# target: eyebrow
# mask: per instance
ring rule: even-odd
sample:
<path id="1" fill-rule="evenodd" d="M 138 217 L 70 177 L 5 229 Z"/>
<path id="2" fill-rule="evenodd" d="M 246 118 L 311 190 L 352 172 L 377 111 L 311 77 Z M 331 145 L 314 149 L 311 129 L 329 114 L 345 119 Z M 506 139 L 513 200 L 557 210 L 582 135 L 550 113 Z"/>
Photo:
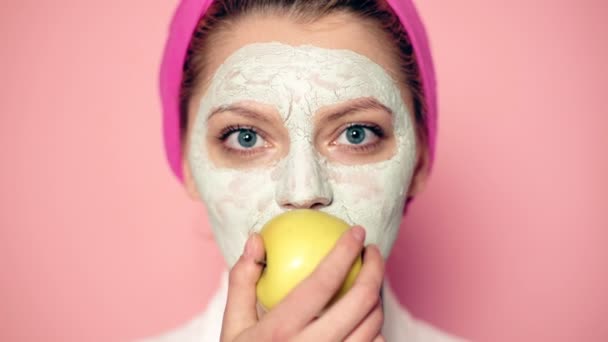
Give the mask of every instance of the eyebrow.
<path id="1" fill-rule="evenodd" d="M 349 102 L 347 106 L 326 116 L 325 120 L 331 121 L 336 120 L 342 117 L 356 112 L 370 110 L 381 110 L 392 116 L 392 112 L 389 108 L 382 104 L 374 98 L 361 98 Z"/>
<path id="2" fill-rule="evenodd" d="M 223 106 L 212 111 L 210 115 L 207 117 L 207 121 L 211 119 L 214 115 L 225 112 L 232 112 L 239 115 L 256 120 L 267 122 L 271 121 L 267 116 L 259 113 L 253 110 L 243 107 L 239 105 L 229 105 L 227 106 Z"/>
<path id="3" fill-rule="evenodd" d="M 352 114 L 356 112 L 370 110 L 381 110 L 392 116 L 392 111 L 387 107 L 374 98 L 368 98 L 360 98 L 355 100 L 349 101 L 347 106 L 337 111 L 334 111 L 330 114 L 326 116 L 326 120 L 331 121 L 336 120 L 344 116 Z M 236 104 L 234 105 L 223 106 L 216 109 L 207 117 L 207 121 L 211 119 L 214 115 L 225 112 L 232 112 L 241 116 L 265 122 L 272 122 L 267 116 L 255 111 Z"/>

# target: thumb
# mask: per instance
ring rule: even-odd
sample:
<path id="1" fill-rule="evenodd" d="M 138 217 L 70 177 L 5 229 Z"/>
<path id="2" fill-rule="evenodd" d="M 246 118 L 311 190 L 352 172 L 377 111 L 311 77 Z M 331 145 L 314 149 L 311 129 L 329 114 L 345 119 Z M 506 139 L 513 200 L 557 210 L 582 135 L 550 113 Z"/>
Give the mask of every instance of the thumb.
<path id="1" fill-rule="evenodd" d="M 229 278 L 227 302 L 224 314 L 222 328 L 221 341 L 232 341 L 245 330 L 257 323 L 256 298 L 256 284 L 261 274 L 263 267 L 260 261 L 264 260 L 264 250 L 263 241 L 259 235 L 254 233 L 250 236 L 245 245 L 244 252 L 229 273 Z"/>

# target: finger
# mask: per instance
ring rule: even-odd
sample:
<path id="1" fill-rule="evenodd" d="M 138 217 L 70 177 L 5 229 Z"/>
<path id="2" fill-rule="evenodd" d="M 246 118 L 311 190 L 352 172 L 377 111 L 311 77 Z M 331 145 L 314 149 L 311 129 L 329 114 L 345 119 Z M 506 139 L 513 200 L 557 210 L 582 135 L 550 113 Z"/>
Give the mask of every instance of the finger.
<path id="1" fill-rule="evenodd" d="M 231 341 L 243 331 L 257 323 L 256 298 L 256 284 L 261 274 L 262 266 L 260 262 L 264 257 L 264 252 L 263 241 L 258 234 L 252 234 L 247 241 L 244 252 L 237 262 L 230 271 L 229 278 L 227 301 L 223 319 L 221 341 Z"/>
<path id="2" fill-rule="evenodd" d="M 380 292 L 384 275 L 384 263 L 381 254 L 376 246 L 371 245 L 366 248 L 364 258 L 363 266 L 352 287 L 342 298 L 331 307 L 317 320 L 308 327 L 306 333 L 311 335 L 311 340 L 317 337 L 324 337 L 329 340 L 337 340 L 341 341 L 348 336 L 362 324 L 376 307 L 381 305 L 380 300 Z M 374 316 L 370 322 L 365 323 L 361 334 L 367 333 L 367 342 L 379 333 L 377 331 L 366 332 L 374 327 L 378 317 Z M 380 309 L 380 315 L 382 319 L 382 312 Z"/>
<path id="3" fill-rule="evenodd" d="M 384 320 L 384 316 L 382 307 L 379 302 L 376 306 L 368 315 L 356 328 L 353 332 L 352 331 L 344 341 L 349 342 L 362 342 L 375 341 L 379 336 L 381 332 Z"/>
<path id="4" fill-rule="evenodd" d="M 384 337 L 381 335 L 376 336 L 373 340 L 373 342 L 384 342 L 386 341 Z"/>
<path id="5" fill-rule="evenodd" d="M 318 315 L 340 288 L 355 259 L 359 256 L 365 239 L 365 230 L 361 227 L 355 226 L 343 234 L 334 247 L 309 276 L 305 279 L 272 310 L 265 317 L 268 326 L 278 326 L 280 331 L 273 334 L 286 338 L 301 330 L 305 326 L 310 323 L 313 318 Z"/>

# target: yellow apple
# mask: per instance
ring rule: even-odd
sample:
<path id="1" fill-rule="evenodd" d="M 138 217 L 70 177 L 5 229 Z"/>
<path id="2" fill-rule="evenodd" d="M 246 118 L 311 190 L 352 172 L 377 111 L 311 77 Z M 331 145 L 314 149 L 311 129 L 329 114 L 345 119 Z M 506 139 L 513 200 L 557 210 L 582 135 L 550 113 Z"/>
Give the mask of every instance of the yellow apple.
<path id="1" fill-rule="evenodd" d="M 263 239 L 266 251 L 266 266 L 257 284 L 257 295 L 258 301 L 264 310 L 269 311 L 277 304 L 295 287 L 310 274 L 334 246 L 342 234 L 350 228 L 346 222 L 332 215 L 315 210 L 306 209 L 290 210 L 273 218 L 263 227 L 260 233 Z M 361 255 L 355 261 L 341 288 L 329 303 L 329 306 L 347 292 L 353 284 L 362 264 Z"/>

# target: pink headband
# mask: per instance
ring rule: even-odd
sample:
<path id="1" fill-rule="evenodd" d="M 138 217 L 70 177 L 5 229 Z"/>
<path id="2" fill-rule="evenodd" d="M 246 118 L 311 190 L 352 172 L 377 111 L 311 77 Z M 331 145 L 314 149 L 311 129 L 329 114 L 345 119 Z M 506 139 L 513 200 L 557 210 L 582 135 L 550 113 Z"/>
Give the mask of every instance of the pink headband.
<path id="1" fill-rule="evenodd" d="M 165 48 L 160 73 L 160 90 L 163 109 L 163 124 L 165 148 L 169 163 L 175 175 L 182 181 L 182 160 L 180 122 L 180 103 L 179 94 L 181 86 L 184 61 L 191 37 L 200 19 L 214 0 L 181 0 L 172 20 L 168 39 Z M 430 160 L 433 161 L 437 124 L 436 85 L 431 54 L 424 27 L 411 0 L 388 0 L 389 4 L 397 15 L 405 29 L 413 46 L 421 76 L 423 87 L 426 109 L 426 120 L 429 143 Z"/>

